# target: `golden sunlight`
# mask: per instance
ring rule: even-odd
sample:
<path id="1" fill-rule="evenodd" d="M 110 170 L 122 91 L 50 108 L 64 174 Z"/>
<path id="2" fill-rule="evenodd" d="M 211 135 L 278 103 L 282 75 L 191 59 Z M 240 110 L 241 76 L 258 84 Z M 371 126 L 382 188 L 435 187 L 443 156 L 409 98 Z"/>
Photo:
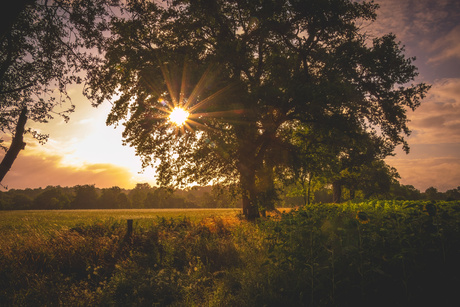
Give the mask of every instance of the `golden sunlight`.
<path id="1" fill-rule="evenodd" d="M 175 107 L 172 111 L 169 116 L 169 120 L 175 124 L 175 125 L 180 126 L 184 125 L 188 118 L 189 114 L 189 112 L 188 112 L 182 108 L 178 107 Z"/>

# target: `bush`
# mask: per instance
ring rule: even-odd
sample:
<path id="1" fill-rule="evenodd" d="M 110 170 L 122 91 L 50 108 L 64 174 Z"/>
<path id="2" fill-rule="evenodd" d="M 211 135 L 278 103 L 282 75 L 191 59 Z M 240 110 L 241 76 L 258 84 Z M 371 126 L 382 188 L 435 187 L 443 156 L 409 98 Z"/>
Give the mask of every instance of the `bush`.
<path id="1" fill-rule="evenodd" d="M 253 275 L 258 277 L 251 281 L 246 291 L 254 295 L 254 306 L 298 306 L 311 305 L 316 306 L 389 305 L 424 305 L 428 303 L 449 306 L 454 299 L 455 287 L 459 282 L 460 265 L 457 260 L 460 254 L 459 217 L 460 207 L 458 203 L 374 202 L 356 204 L 332 205 L 316 205 L 284 214 L 279 221 L 272 220 L 262 223 L 261 227 L 266 237 L 267 258 Z"/>

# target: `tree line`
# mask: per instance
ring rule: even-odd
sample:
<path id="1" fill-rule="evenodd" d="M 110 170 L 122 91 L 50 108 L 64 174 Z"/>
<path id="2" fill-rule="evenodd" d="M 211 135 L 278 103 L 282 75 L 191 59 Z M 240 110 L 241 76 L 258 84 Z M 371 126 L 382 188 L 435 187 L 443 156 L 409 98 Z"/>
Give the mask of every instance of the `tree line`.
<path id="1" fill-rule="evenodd" d="M 210 187 L 202 187 L 185 190 L 175 190 L 159 187 L 152 187 L 146 183 L 136 184 L 135 189 L 123 189 L 116 186 L 109 188 L 98 188 L 93 185 L 79 185 L 72 187 L 50 186 L 44 188 L 18 190 L 14 189 L 4 192 L 0 192 L 0 210 L 47 210 L 70 209 L 132 209 L 155 208 L 228 208 L 239 207 L 238 201 L 232 198 L 229 192 L 224 190 Z"/>
<path id="2" fill-rule="evenodd" d="M 183 208 L 242 208 L 241 199 L 237 198 L 230 190 L 217 187 L 196 187 L 185 190 L 175 190 L 159 187 L 153 187 L 146 183 L 140 183 L 133 189 L 123 189 L 116 186 L 109 188 L 98 188 L 93 185 L 79 185 L 72 187 L 50 186 L 45 188 L 27 189 L 13 189 L 0 193 L 0 210 L 49 210 L 72 209 L 128 209 Z M 375 194 L 370 199 L 419 200 L 460 200 L 460 186 L 440 193 L 435 187 L 430 187 L 423 192 L 410 185 L 402 185 L 395 181 L 385 193 Z M 305 198 L 298 193 L 298 189 L 293 185 L 286 187 L 283 191 L 283 195 L 277 199 L 276 207 L 292 207 L 305 205 Z M 333 201 L 333 194 L 332 187 L 322 187 L 312 192 L 312 203 L 328 203 Z M 343 193 L 344 200 L 364 200 L 365 193 L 361 190 L 354 194 L 344 188 Z"/>

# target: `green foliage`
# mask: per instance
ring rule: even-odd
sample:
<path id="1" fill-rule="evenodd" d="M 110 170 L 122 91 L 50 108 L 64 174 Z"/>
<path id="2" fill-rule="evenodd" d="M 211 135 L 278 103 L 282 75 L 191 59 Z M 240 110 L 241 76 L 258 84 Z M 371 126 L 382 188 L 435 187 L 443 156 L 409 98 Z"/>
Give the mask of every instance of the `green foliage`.
<path id="1" fill-rule="evenodd" d="M 3 236 L 0 240 L 0 300 L 4 306 L 31 305 L 53 305 L 210 306 L 404 306 L 438 305 L 449 306 L 456 300 L 460 271 L 458 256 L 460 252 L 460 202 L 400 201 L 369 201 L 360 203 L 320 204 L 304 207 L 253 223 L 242 221 L 231 215 L 217 217 L 208 215 L 198 219 L 174 216 L 135 220 L 133 236 L 127 238 L 124 220 L 118 219 L 95 220 L 82 217 L 80 224 L 48 232 L 38 229 L 21 234 Z"/>
<path id="2" fill-rule="evenodd" d="M 453 294 L 454 284 L 458 284 L 457 275 L 460 271 L 460 267 L 455 259 L 460 239 L 458 223 L 460 208 L 458 203 L 447 203 L 379 201 L 372 201 L 365 203 L 348 203 L 341 205 L 315 205 L 285 214 L 280 221 L 272 221 L 264 224 L 268 237 L 268 259 L 264 266 L 266 282 L 258 285 L 254 292 L 260 294 L 261 305 L 265 304 L 275 306 L 284 303 L 291 306 L 310 305 L 338 305 L 342 306 L 361 305 L 404 305 L 449 304 Z"/>
<path id="3" fill-rule="evenodd" d="M 75 192 L 75 196 L 72 202 L 72 207 L 76 209 L 85 209 L 96 208 L 97 206 L 98 194 L 95 185 L 78 185 L 74 187 Z"/>
<path id="4" fill-rule="evenodd" d="M 68 194 L 65 194 L 64 190 L 57 187 L 51 187 L 49 186 L 40 194 L 35 198 L 33 206 L 34 208 L 51 209 L 65 209 L 69 208 L 70 204 L 70 198 Z"/>
<path id="5" fill-rule="evenodd" d="M 107 208 L 126 209 L 132 207 L 126 194 L 122 192 L 122 188 L 116 187 L 106 189 L 102 189 L 102 192 L 98 200 L 99 203 L 97 207 L 100 208 Z"/>

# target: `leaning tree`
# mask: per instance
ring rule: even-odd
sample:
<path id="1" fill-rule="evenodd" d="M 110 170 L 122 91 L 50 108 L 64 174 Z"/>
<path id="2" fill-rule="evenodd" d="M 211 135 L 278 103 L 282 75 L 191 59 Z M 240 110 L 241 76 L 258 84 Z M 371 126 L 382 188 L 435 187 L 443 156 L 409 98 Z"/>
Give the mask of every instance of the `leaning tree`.
<path id="1" fill-rule="evenodd" d="M 403 49 L 393 35 L 371 37 L 362 32 L 359 25 L 375 21 L 377 5 L 372 2 L 358 2 L 346 0 L 196 0 L 162 2 L 136 0 L 129 2 L 124 16 L 111 20 L 111 37 L 107 44 L 104 65 L 91 73 L 85 94 L 97 104 L 107 99 L 114 101 L 107 124 L 124 123 L 124 143 L 134 147 L 146 166 L 153 165 L 157 170 L 159 183 L 166 185 L 204 184 L 216 182 L 239 185 L 243 203 L 243 213 L 250 219 L 256 218 L 263 201 L 276 195 L 273 191 L 274 168 L 281 165 L 289 166 L 289 155 L 296 149 L 283 131 L 297 124 L 328 125 L 333 117 L 359 125 L 362 130 L 378 134 L 386 143 L 407 145 L 404 137 L 409 133 L 406 112 L 417 107 L 429 87 L 424 84 L 410 84 L 417 74 L 411 58 L 406 58 Z M 189 116 L 185 122 L 170 119 L 178 112 Z"/>
<path id="2" fill-rule="evenodd" d="M 103 32 L 109 11 L 107 1 L 99 0 L 19 0 L 7 5 L 9 9 L 4 9 L 1 16 L 0 47 L 0 128 L 1 132 L 0 145 L 6 153 L 0 164 L 0 183 L 9 170 L 20 151 L 25 146 L 24 133 L 30 133 L 42 143 L 48 137 L 26 126 L 28 120 L 41 123 L 46 122 L 55 116 L 61 116 L 66 120 L 74 108 L 67 93 L 67 86 L 74 83 L 81 83 L 83 75 L 81 71 L 97 65 L 97 48 L 103 40 Z"/>

